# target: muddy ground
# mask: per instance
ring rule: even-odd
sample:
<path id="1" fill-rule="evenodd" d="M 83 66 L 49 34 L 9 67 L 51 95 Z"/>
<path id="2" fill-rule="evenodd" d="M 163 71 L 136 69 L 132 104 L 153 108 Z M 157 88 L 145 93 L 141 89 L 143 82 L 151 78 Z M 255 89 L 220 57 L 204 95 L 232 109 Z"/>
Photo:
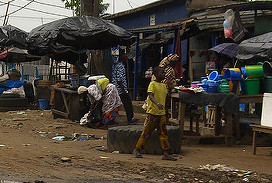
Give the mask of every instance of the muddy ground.
<path id="1" fill-rule="evenodd" d="M 228 147 L 223 144 L 209 145 L 186 145 L 182 146 L 181 153 L 174 155 L 178 160 L 175 162 L 161 160 L 161 156 L 155 155 L 146 155 L 141 159 L 136 159 L 130 154 L 108 153 L 106 147 L 107 130 L 93 129 L 81 126 L 77 123 L 64 119 L 53 119 L 51 111 L 31 110 L 24 111 L 0 112 L 0 180 L 24 182 L 52 182 L 56 183 L 95 182 L 207 182 L 211 183 L 218 182 L 272 182 L 272 157 L 269 153 L 270 148 L 257 148 L 257 155 L 253 155 L 251 146 L 239 145 Z M 66 141 L 54 140 L 51 138 L 62 135 L 67 136 Z M 138 123 L 143 123 L 143 114 L 136 114 L 136 117 L 140 119 Z M 74 133 L 79 134 L 79 140 L 74 140 L 71 139 Z M 125 118 L 124 113 L 121 113 L 120 124 L 122 125 Z M 86 134 L 90 136 L 86 141 Z"/>

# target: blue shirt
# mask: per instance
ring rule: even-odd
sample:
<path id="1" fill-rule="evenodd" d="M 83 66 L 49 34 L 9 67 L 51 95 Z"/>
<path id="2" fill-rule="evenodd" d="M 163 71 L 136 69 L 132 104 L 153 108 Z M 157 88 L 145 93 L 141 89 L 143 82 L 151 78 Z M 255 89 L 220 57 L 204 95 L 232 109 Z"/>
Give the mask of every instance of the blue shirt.
<path id="1" fill-rule="evenodd" d="M 112 69 L 112 82 L 116 87 L 118 91 L 118 93 L 119 95 L 123 93 L 121 88 L 119 84 L 118 83 L 118 82 L 122 82 L 124 86 L 125 91 L 128 93 L 127 87 L 126 72 L 124 64 L 121 62 L 116 63 L 118 64 L 113 64 Z"/>

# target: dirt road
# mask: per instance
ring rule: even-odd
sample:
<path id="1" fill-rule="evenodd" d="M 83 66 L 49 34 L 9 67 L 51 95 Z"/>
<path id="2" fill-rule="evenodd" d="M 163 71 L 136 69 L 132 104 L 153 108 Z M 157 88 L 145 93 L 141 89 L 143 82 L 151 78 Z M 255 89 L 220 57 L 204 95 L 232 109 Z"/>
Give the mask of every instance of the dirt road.
<path id="1" fill-rule="evenodd" d="M 211 182 L 272 182 L 272 157 L 268 153 L 268 148 L 258 148 L 257 156 L 252 155 L 251 146 L 238 146 L 228 147 L 221 145 L 197 146 L 183 146 L 181 154 L 175 155 L 179 160 L 175 162 L 161 160 L 161 156 L 145 155 L 143 159 L 136 159 L 130 154 L 107 153 L 106 148 L 106 139 L 107 131 L 83 127 L 78 124 L 65 119 L 53 119 L 52 115 L 50 111 L 30 110 L 24 111 L 15 111 L 0 113 L 0 176 L 0 180 L 6 180 L 22 182 L 47 182 L 64 183 L 87 182 Z M 59 141 L 51 138 L 62 135 L 66 136 L 67 141 Z M 81 139 L 73 141 L 71 138 L 74 133 L 80 134 Z M 85 134 L 89 135 L 90 139 L 86 141 Z M 138 114 L 137 118 L 142 118 L 142 114 Z M 125 119 L 124 114 L 119 120 Z M 139 123 L 144 122 L 140 120 Z"/>

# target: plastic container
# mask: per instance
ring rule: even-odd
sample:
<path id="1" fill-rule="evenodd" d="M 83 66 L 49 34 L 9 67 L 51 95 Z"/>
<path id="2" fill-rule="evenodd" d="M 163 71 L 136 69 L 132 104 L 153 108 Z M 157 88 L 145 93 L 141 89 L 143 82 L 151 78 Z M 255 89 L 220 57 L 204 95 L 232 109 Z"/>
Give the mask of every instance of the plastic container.
<path id="1" fill-rule="evenodd" d="M 202 89 L 203 87 L 204 91 L 208 92 L 208 90 L 209 86 L 207 85 L 202 84 Z"/>
<path id="2" fill-rule="evenodd" d="M 241 79 L 241 73 L 239 68 L 229 68 L 231 69 L 226 69 L 224 73 L 225 78 L 228 79 Z"/>
<path id="3" fill-rule="evenodd" d="M 217 86 L 209 86 L 207 90 L 208 93 L 217 93 Z"/>
<path id="4" fill-rule="evenodd" d="M 212 86 L 216 86 L 217 88 L 218 82 L 217 81 L 209 80 L 207 80 L 207 84 L 209 87 Z"/>
<path id="5" fill-rule="evenodd" d="M 241 71 L 244 79 L 246 79 L 247 78 L 246 67 L 241 67 Z"/>
<path id="6" fill-rule="evenodd" d="M 218 71 L 213 71 L 209 74 L 208 79 L 209 80 L 211 80 L 216 81 L 218 78 Z"/>
<path id="7" fill-rule="evenodd" d="M 263 77 L 264 74 L 262 62 L 261 64 L 259 61 L 258 65 L 251 65 L 245 66 L 246 70 L 247 79 L 248 78 L 258 78 Z"/>
<path id="8" fill-rule="evenodd" d="M 219 76 L 218 74 L 218 80 L 226 79 L 225 78 L 225 76 L 220 74 Z"/>
<path id="9" fill-rule="evenodd" d="M 249 95 L 259 94 L 260 90 L 260 78 L 250 78 L 252 79 L 247 79 L 245 80 L 246 94 Z"/>
<path id="10" fill-rule="evenodd" d="M 205 78 L 207 80 L 208 79 L 205 75 L 205 77 L 201 77 L 201 83 Z"/>
<path id="11" fill-rule="evenodd" d="M 272 127 L 272 115 L 271 111 L 272 103 L 272 93 L 264 93 L 263 97 L 262 112 L 261 121 L 261 125 L 265 126 Z"/>
<path id="12" fill-rule="evenodd" d="M 221 84 L 218 86 L 218 91 L 221 93 L 229 93 L 229 85 L 227 80 L 222 80 Z"/>
<path id="13" fill-rule="evenodd" d="M 263 64 L 263 71 L 265 76 L 272 76 L 272 63 L 267 61 L 266 60 Z"/>
<path id="14" fill-rule="evenodd" d="M 198 84 L 201 84 L 198 82 L 192 82 L 191 85 L 191 87 L 196 88 L 198 88 Z"/>
<path id="15" fill-rule="evenodd" d="M 45 110 L 49 110 L 50 109 L 49 100 L 47 99 L 40 99 L 38 100 L 40 108 Z"/>
<path id="16" fill-rule="evenodd" d="M 203 83 L 201 84 L 207 85 L 207 81 L 209 81 L 207 79 L 203 79 L 201 82 Z"/>
<path id="17" fill-rule="evenodd" d="M 265 92 L 268 93 L 272 93 L 272 76 L 269 76 L 265 77 L 264 82 L 265 80 Z"/>

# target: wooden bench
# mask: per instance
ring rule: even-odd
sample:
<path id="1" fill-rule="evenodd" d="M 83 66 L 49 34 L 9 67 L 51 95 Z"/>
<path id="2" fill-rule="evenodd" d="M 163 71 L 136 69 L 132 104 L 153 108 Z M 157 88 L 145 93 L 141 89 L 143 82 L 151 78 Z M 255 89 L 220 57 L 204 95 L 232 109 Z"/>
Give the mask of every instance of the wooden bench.
<path id="1" fill-rule="evenodd" d="M 272 127 L 265 126 L 259 125 L 250 125 L 254 128 L 252 129 L 253 131 L 253 144 L 252 142 L 253 150 L 253 154 L 256 155 L 256 145 L 257 133 L 260 132 L 272 134 Z"/>

